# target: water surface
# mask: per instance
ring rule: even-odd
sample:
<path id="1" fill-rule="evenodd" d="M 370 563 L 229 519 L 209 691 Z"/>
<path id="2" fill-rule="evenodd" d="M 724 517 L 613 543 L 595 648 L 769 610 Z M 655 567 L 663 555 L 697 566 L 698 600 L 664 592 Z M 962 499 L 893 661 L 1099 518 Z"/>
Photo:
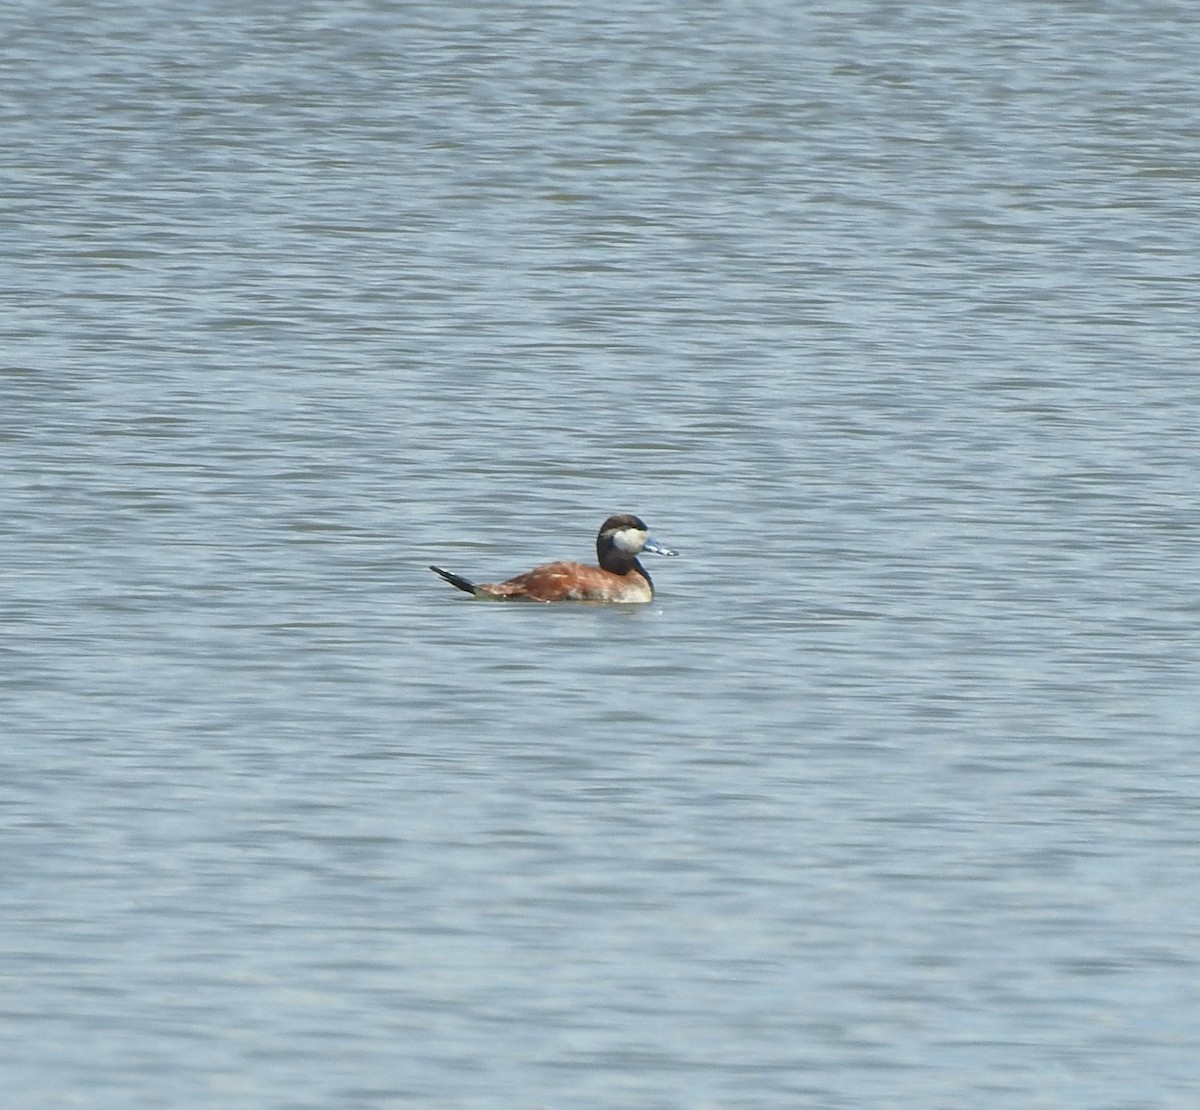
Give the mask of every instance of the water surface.
<path id="1" fill-rule="evenodd" d="M 1195 213 L 1200 202 L 1200 46 L 1191 3 L 925 4 L 409 4 L 59 4 L 10 10 L 0 45 L 2 355 L 0 386 L 2 817 L 0 1091 L 19 1106 L 342 1108 L 1194 1107 L 1200 1089 L 1197 444 Z M 491 580 L 551 558 L 587 558 L 601 519 L 635 511 L 683 558 L 652 562 L 659 597 L 638 609 L 473 604 L 427 572 L 428 562 Z"/>

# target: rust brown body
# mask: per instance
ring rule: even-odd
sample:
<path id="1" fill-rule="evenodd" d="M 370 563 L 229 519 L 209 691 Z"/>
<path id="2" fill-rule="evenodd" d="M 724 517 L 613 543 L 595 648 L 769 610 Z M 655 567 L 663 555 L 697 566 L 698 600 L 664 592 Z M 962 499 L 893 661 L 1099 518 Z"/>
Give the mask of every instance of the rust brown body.
<path id="1" fill-rule="evenodd" d="M 563 561 L 542 565 L 499 584 L 480 584 L 475 587 L 476 596 L 503 599 L 523 599 L 544 602 L 569 600 L 626 603 L 649 602 L 653 597 L 653 589 L 649 578 L 636 561 L 626 573 L 619 573 L 574 562 Z"/>

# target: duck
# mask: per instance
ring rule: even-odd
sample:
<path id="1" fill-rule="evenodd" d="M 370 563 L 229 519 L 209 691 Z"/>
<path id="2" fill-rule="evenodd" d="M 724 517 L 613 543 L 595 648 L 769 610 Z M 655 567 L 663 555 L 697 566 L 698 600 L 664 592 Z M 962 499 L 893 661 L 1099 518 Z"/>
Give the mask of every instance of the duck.
<path id="1" fill-rule="evenodd" d="M 653 581 L 636 556 L 645 552 L 669 557 L 679 554 L 656 541 L 643 520 L 634 514 L 620 513 L 608 517 L 601 526 L 595 542 L 599 567 L 566 560 L 541 565 L 500 583 L 480 584 L 433 565 L 428 568 L 458 589 L 477 598 L 501 600 L 524 600 L 546 603 L 567 601 L 630 604 L 648 604 L 654 597 Z"/>

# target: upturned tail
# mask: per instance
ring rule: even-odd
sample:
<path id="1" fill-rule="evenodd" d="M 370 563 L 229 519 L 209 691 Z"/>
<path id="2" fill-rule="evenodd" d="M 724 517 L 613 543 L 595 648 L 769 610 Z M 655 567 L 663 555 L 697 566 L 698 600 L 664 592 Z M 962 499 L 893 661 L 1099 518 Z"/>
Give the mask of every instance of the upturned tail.
<path id="1" fill-rule="evenodd" d="M 429 568 L 456 588 L 470 594 L 475 595 L 477 591 L 477 586 L 465 578 L 432 565 Z"/>

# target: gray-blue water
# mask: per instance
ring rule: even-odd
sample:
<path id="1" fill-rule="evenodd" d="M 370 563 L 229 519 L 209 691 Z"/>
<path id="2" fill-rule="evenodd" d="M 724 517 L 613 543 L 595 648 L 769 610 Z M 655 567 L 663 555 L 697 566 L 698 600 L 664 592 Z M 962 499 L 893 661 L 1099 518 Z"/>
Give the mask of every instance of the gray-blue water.
<path id="1" fill-rule="evenodd" d="M 694 3 L 79 2 L 4 5 L 0 25 L 0 1098 L 9 1107 L 460 1110 L 854 1108 L 1191 1110 L 1200 1103 L 1200 240 L 1200 23 L 1193 0 Z M 649 561 L 659 596 L 642 609 L 473 603 L 427 572 L 428 562 L 491 581 L 554 558 L 589 558 L 597 525 L 612 511 L 637 512 L 682 559 Z"/>

